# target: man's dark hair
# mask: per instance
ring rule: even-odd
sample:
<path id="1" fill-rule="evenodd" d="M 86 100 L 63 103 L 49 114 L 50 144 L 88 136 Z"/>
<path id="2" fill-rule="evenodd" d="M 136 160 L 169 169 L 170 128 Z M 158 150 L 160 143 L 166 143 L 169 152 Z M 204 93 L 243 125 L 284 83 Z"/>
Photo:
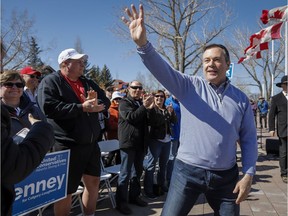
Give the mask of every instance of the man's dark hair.
<path id="1" fill-rule="evenodd" d="M 226 62 L 230 62 L 230 57 L 229 53 L 227 49 L 224 45 L 220 44 L 211 44 L 204 47 L 204 52 L 209 49 L 217 47 L 222 49 L 224 51 L 225 57 Z"/>

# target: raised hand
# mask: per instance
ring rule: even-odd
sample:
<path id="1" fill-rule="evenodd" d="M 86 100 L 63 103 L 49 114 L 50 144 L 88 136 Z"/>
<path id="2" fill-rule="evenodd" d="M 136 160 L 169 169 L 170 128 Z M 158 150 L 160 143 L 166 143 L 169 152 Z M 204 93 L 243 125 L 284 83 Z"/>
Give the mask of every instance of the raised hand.
<path id="1" fill-rule="evenodd" d="M 122 17 L 122 21 L 129 27 L 131 37 L 138 46 L 139 47 L 140 47 L 144 46 L 147 42 L 146 31 L 144 20 L 144 12 L 143 5 L 140 4 L 139 7 L 139 15 L 135 7 L 132 3 L 131 8 L 131 12 L 127 7 L 125 10 L 126 13 L 129 19 L 129 20 L 124 17 Z"/>

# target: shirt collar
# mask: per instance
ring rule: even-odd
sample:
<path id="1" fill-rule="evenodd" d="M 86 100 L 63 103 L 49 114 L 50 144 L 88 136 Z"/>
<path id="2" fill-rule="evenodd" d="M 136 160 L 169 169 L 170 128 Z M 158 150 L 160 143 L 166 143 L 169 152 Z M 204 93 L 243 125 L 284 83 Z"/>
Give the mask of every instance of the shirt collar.
<path id="1" fill-rule="evenodd" d="M 216 86 L 216 85 L 210 82 L 209 83 L 210 86 L 217 92 L 223 92 L 226 87 L 228 84 L 229 82 L 230 84 L 230 80 L 226 77 L 226 78 L 225 82 L 221 83 L 220 86 Z"/>

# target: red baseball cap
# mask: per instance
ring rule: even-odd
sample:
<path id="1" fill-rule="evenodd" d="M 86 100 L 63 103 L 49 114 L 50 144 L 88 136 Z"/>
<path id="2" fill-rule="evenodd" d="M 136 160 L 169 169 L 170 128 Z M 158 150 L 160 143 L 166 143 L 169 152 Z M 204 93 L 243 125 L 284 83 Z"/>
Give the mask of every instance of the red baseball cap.
<path id="1" fill-rule="evenodd" d="M 29 75 L 36 74 L 37 76 L 41 76 L 41 73 L 33 68 L 29 66 L 28 66 L 24 68 L 23 68 L 20 73 L 21 74 L 25 74 Z"/>

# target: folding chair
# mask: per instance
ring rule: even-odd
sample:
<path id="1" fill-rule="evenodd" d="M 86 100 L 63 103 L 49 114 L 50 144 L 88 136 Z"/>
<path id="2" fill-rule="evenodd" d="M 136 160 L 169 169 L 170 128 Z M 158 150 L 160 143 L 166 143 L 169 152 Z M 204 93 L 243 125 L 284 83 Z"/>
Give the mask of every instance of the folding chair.
<path id="1" fill-rule="evenodd" d="M 82 215 L 84 215 L 84 212 L 82 200 L 81 196 L 84 190 L 84 188 L 83 187 L 79 185 L 77 190 L 76 192 L 72 194 L 72 200 L 71 209 L 79 206 L 80 205 Z M 45 210 L 51 205 L 53 204 L 49 204 L 43 207 L 38 209 L 38 212 L 37 216 L 43 216 L 43 214 L 44 210 Z M 79 204 L 77 206 L 77 202 L 78 200 Z"/>
<path id="2" fill-rule="evenodd" d="M 79 206 L 80 204 L 80 207 L 82 215 L 84 215 L 84 210 L 82 201 L 82 197 L 81 196 L 84 190 L 84 187 L 80 185 L 79 185 L 77 190 L 76 192 L 72 194 L 72 202 L 71 209 Z M 78 201 L 78 206 L 77 204 Z"/>
<path id="3" fill-rule="evenodd" d="M 98 143 L 101 153 L 102 157 L 104 155 L 110 154 L 108 153 L 114 151 L 119 150 L 119 142 L 117 139 L 113 139 L 111 140 L 106 140 L 98 142 Z M 102 159 L 101 161 L 102 165 L 105 172 L 110 173 L 114 175 L 110 180 L 110 183 L 119 176 L 120 172 L 120 164 L 115 165 L 107 167 L 104 167 Z"/>
<path id="4" fill-rule="evenodd" d="M 100 179 L 99 196 L 97 202 L 105 199 L 109 197 L 113 208 L 117 207 L 116 206 L 116 203 L 114 195 L 110 182 L 110 178 L 112 178 L 112 174 L 108 173 L 103 170 L 102 164 L 101 162 L 101 167 L 102 169 Z M 107 196 L 105 193 L 105 188 L 107 191 Z M 101 182 L 103 182 L 102 184 L 101 186 Z"/>

